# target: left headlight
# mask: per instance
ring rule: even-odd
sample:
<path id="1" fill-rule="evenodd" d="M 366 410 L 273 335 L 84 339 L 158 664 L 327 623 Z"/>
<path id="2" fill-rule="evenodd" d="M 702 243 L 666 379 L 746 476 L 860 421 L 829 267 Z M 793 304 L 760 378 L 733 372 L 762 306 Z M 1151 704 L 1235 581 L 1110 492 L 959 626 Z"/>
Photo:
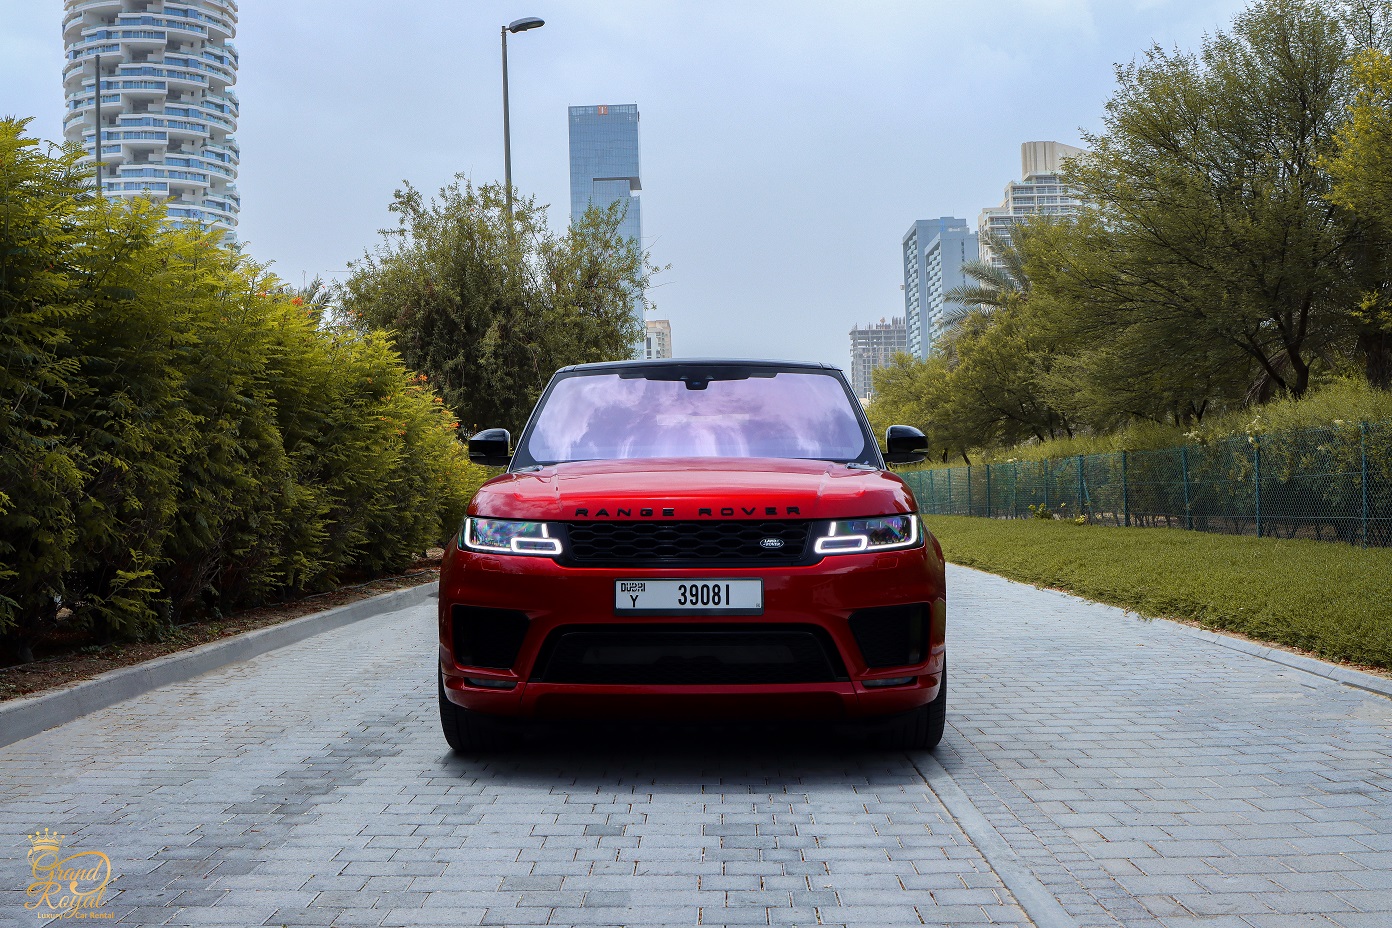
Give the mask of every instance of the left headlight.
<path id="1" fill-rule="evenodd" d="M 921 536 L 917 515 L 905 514 L 862 519 L 842 520 L 822 524 L 813 549 L 818 555 L 827 555 L 883 551 L 915 547 L 921 542 Z"/>
<path id="2" fill-rule="evenodd" d="M 551 536 L 550 529 L 547 523 L 503 520 L 473 517 L 467 517 L 458 538 L 460 547 L 481 552 L 538 556 L 559 556 L 562 552 L 561 540 Z"/>

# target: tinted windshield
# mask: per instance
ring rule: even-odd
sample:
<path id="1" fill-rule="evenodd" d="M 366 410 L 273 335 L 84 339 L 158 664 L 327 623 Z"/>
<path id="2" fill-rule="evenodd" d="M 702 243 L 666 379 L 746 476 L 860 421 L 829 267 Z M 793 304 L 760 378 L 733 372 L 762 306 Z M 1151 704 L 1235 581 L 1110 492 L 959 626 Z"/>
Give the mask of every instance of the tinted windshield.
<path id="1" fill-rule="evenodd" d="M 841 379 L 832 373 L 760 371 L 765 375 L 738 379 L 712 379 L 701 389 L 693 389 L 681 380 L 649 379 L 609 372 L 565 376 L 555 381 L 538 409 L 513 466 L 571 461 L 667 457 L 760 457 L 814 459 L 876 463 L 873 444 Z"/>

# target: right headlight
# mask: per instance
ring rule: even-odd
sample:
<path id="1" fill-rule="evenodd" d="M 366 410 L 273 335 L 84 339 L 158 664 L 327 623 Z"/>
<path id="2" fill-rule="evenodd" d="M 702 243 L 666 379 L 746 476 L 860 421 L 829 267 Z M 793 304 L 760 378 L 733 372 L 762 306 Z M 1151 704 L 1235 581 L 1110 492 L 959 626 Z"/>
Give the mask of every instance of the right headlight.
<path id="1" fill-rule="evenodd" d="M 459 538 L 459 547 L 480 552 L 554 557 L 563 553 L 560 539 L 551 537 L 548 523 L 468 517 L 464 521 Z"/>
<path id="2" fill-rule="evenodd" d="M 829 555 L 884 551 L 915 547 L 921 542 L 921 536 L 917 514 L 903 514 L 861 519 L 841 520 L 821 524 L 813 550 L 820 555 Z"/>

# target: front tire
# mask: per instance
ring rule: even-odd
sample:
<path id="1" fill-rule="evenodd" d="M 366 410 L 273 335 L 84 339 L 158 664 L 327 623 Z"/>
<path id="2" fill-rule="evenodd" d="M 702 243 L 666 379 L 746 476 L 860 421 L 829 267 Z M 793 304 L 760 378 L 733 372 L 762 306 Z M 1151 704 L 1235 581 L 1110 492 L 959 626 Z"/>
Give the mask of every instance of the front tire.
<path id="1" fill-rule="evenodd" d="M 512 745 L 515 740 L 515 733 L 507 729 L 502 721 L 492 716 L 481 714 L 456 705 L 446 698 L 441 669 L 437 668 L 438 695 L 441 724 L 445 739 L 454 753 L 465 754 L 487 753 L 500 750 Z"/>
<path id="2" fill-rule="evenodd" d="M 884 747 L 895 750 L 933 750 L 940 742 L 944 734 L 947 702 L 947 669 L 944 661 L 938 694 L 931 702 L 891 720 L 881 733 L 880 740 Z"/>

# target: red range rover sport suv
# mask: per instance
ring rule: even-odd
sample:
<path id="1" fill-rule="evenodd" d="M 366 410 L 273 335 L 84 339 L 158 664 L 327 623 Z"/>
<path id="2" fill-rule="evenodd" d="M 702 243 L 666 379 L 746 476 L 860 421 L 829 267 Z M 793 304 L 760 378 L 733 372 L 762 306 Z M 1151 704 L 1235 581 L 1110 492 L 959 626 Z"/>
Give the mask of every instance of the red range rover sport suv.
<path id="1" fill-rule="evenodd" d="M 444 737 L 457 752 L 501 748 L 527 719 L 706 718 L 843 720 L 870 727 L 880 741 L 902 748 L 933 748 L 943 733 L 946 702 L 944 567 L 940 547 L 920 522 L 912 492 L 885 464 L 922 460 L 924 440 L 916 428 L 892 426 L 882 454 L 860 405 L 837 368 L 812 363 L 683 359 L 589 364 L 560 369 L 548 385 L 515 446 L 502 428 L 477 432 L 468 443 L 472 460 L 508 469 L 480 488 L 444 558 L 439 597 L 439 700 Z"/>

